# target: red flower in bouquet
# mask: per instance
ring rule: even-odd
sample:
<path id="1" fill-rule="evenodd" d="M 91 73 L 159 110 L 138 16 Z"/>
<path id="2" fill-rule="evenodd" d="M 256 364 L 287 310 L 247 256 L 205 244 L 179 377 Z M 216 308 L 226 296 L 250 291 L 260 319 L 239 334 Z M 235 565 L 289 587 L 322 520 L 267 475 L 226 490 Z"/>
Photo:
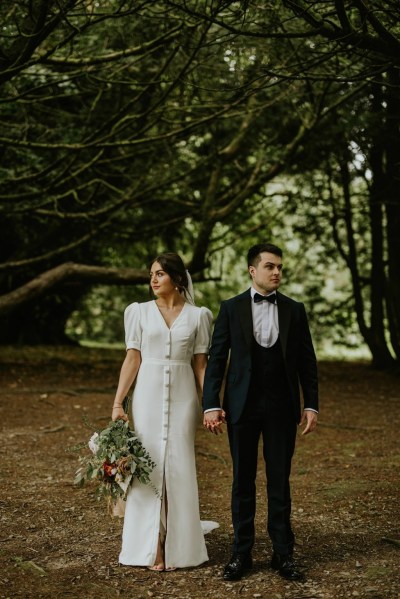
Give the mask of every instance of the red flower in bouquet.
<path id="1" fill-rule="evenodd" d="M 111 464 L 109 462 L 105 461 L 103 464 L 103 472 L 105 477 L 109 479 L 114 480 L 115 476 L 117 472 L 116 464 L 115 463 Z"/>

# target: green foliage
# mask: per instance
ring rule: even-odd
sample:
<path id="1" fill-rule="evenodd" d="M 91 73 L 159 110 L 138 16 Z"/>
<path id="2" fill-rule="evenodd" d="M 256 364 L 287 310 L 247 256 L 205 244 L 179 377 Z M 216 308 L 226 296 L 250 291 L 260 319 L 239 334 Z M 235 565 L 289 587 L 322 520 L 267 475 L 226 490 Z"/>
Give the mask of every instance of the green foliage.
<path id="1" fill-rule="evenodd" d="M 1 3 L 0 10 L 3 26 L 0 47 L 1 160 L 0 167 L 0 291 L 3 295 L 63 262 L 144 268 L 159 250 L 180 251 L 195 276 L 214 280 L 197 284 L 197 301 L 217 310 L 219 300 L 246 286 L 246 264 L 239 258 L 253 242 L 270 237 L 287 251 L 288 281 L 307 296 L 318 337 L 343 338 L 345 344 L 358 343 L 355 324 L 375 357 L 387 365 L 392 354 L 400 355 L 399 201 L 397 197 L 400 107 L 398 7 L 374 0 L 367 5 L 324 2 L 178 2 L 166 0 L 87 2 L 36 3 L 23 0 L 17 4 Z M 73 340 L 121 341 L 123 307 L 135 299 L 147 299 L 145 290 L 66 284 L 0 322 L 4 342 L 65 342 L 64 329 Z M 384 291 L 383 300 L 377 299 L 377 288 Z"/>
<path id="2" fill-rule="evenodd" d="M 74 483 L 79 486 L 83 486 L 86 482 L 95 480 L 97 484 L 96 493 L 98 499 L 105 497 L 115 501 L 119 498 L 126 499 L 127 493 L 135 478 L 144 484 L 151 486 L 157 494 L 159 493 L 152 484 L 150 474 L 156 465 L 136 435 L 134 431 L 129 428 L 129 423 L 121 420 L 109 423 L 106 428 L 93 434 L 89 442 L 89 447 L 92 451 L 92 455 L 80 457 L 81 467 L 77 470 Z M 82 447 L 78 446 L 78 450 Z"/>

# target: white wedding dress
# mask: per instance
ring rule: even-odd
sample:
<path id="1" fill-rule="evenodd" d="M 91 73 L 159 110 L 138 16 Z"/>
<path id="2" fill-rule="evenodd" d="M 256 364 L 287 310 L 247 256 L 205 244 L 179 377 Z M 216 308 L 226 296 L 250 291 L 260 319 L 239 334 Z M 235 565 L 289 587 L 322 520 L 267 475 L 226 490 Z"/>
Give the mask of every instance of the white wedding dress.
<path id="1" fill-rule="evenodd" d="M 125 565 L 150 566 L 155 564 L 159 532 L 165 538 L 165 564 L 167 568 L 196 566 L 208 560 L 208 556 L 203 534 L 217 527 L 215 522 L 200 522 L 194 446 L 195 433 L 199 417 L 198 397 L 191 362 L 193 354 L 208 353 L 212 315 L 209 310 L 186 303 L 169 329 L 154 300 L 150 302 L 129 304 L 125 312 L 125 327 L 126 347 L 140 350 L 142 359 L 134 390 L 132 404 L 134 429 L 156 465 L 151 475 L 151 480 L 161 496 L 156 495 L 153 489 L 135 480 L 126 500 L 122 545 L 119 561 Z"/>

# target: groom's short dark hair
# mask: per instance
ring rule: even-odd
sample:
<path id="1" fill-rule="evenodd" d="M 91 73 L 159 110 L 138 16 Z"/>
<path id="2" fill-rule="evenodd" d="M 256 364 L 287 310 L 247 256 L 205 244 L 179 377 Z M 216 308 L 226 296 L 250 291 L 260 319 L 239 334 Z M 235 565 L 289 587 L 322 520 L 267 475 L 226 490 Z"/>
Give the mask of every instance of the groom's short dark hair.
<path id="1" fill-rule="evenodd" d="M 261 259 L 260 254 L 264 252 L 271 253 L 278 256 L 282 258 L 283 253 L 281 249 L 277 246 L 273 244 L 269 243 L 260 243 L 253 246 L 248 250 L 247 259 L 248 266 L 257 266 L 257 265 Z"/>

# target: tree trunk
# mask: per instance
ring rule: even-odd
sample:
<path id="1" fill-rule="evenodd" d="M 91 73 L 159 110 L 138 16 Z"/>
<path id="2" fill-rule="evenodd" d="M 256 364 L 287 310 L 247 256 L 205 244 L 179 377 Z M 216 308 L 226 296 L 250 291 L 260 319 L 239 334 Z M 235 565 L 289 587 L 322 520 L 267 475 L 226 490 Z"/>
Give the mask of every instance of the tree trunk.
<path id="1" fill-rule="evenodd" d="M 375 129 L 369 155 L 370 166 L 373 174 L 373 178 L 370 189 L 369 202 L 370 229 L 371 235 L 371 262 L 370 285 L 371 314 L 370 321 L 370 333 L 371 343 L 370 347 L 373 358 L 373 366 L 380 369 L 389 368 L 393 363 L 393 358 L 389 349 L 385 333 L 386 325 L 386 316 L 384 308 L 386 304 L 387 284 L 387 275 L 386 254 L 384 238 L 384 212 L 386 177 L 384 166 L 385 158 L 385 137 L 380 127 Z M 383 108 L 382 86 L 375 84 L 372 90 L 372 113 L 378 116 L 377 122 L 381 121 Z"/>
<path id="2" fill-rule="evenodd" d="M 388 262 L 387 307 L 390 337 L 391 343 L 398 360 L 400 360 L 400 195 L 399 191 L 400 183 L 400 144 L 399 139 L 400 117 L 400 74 L 395 68 L 388 71 L 388 86 L 386 90 L 387 116 L 385 137 L 386 147 L 386 171 L 385 200 L 387 219 L 387 242 Z"/>

